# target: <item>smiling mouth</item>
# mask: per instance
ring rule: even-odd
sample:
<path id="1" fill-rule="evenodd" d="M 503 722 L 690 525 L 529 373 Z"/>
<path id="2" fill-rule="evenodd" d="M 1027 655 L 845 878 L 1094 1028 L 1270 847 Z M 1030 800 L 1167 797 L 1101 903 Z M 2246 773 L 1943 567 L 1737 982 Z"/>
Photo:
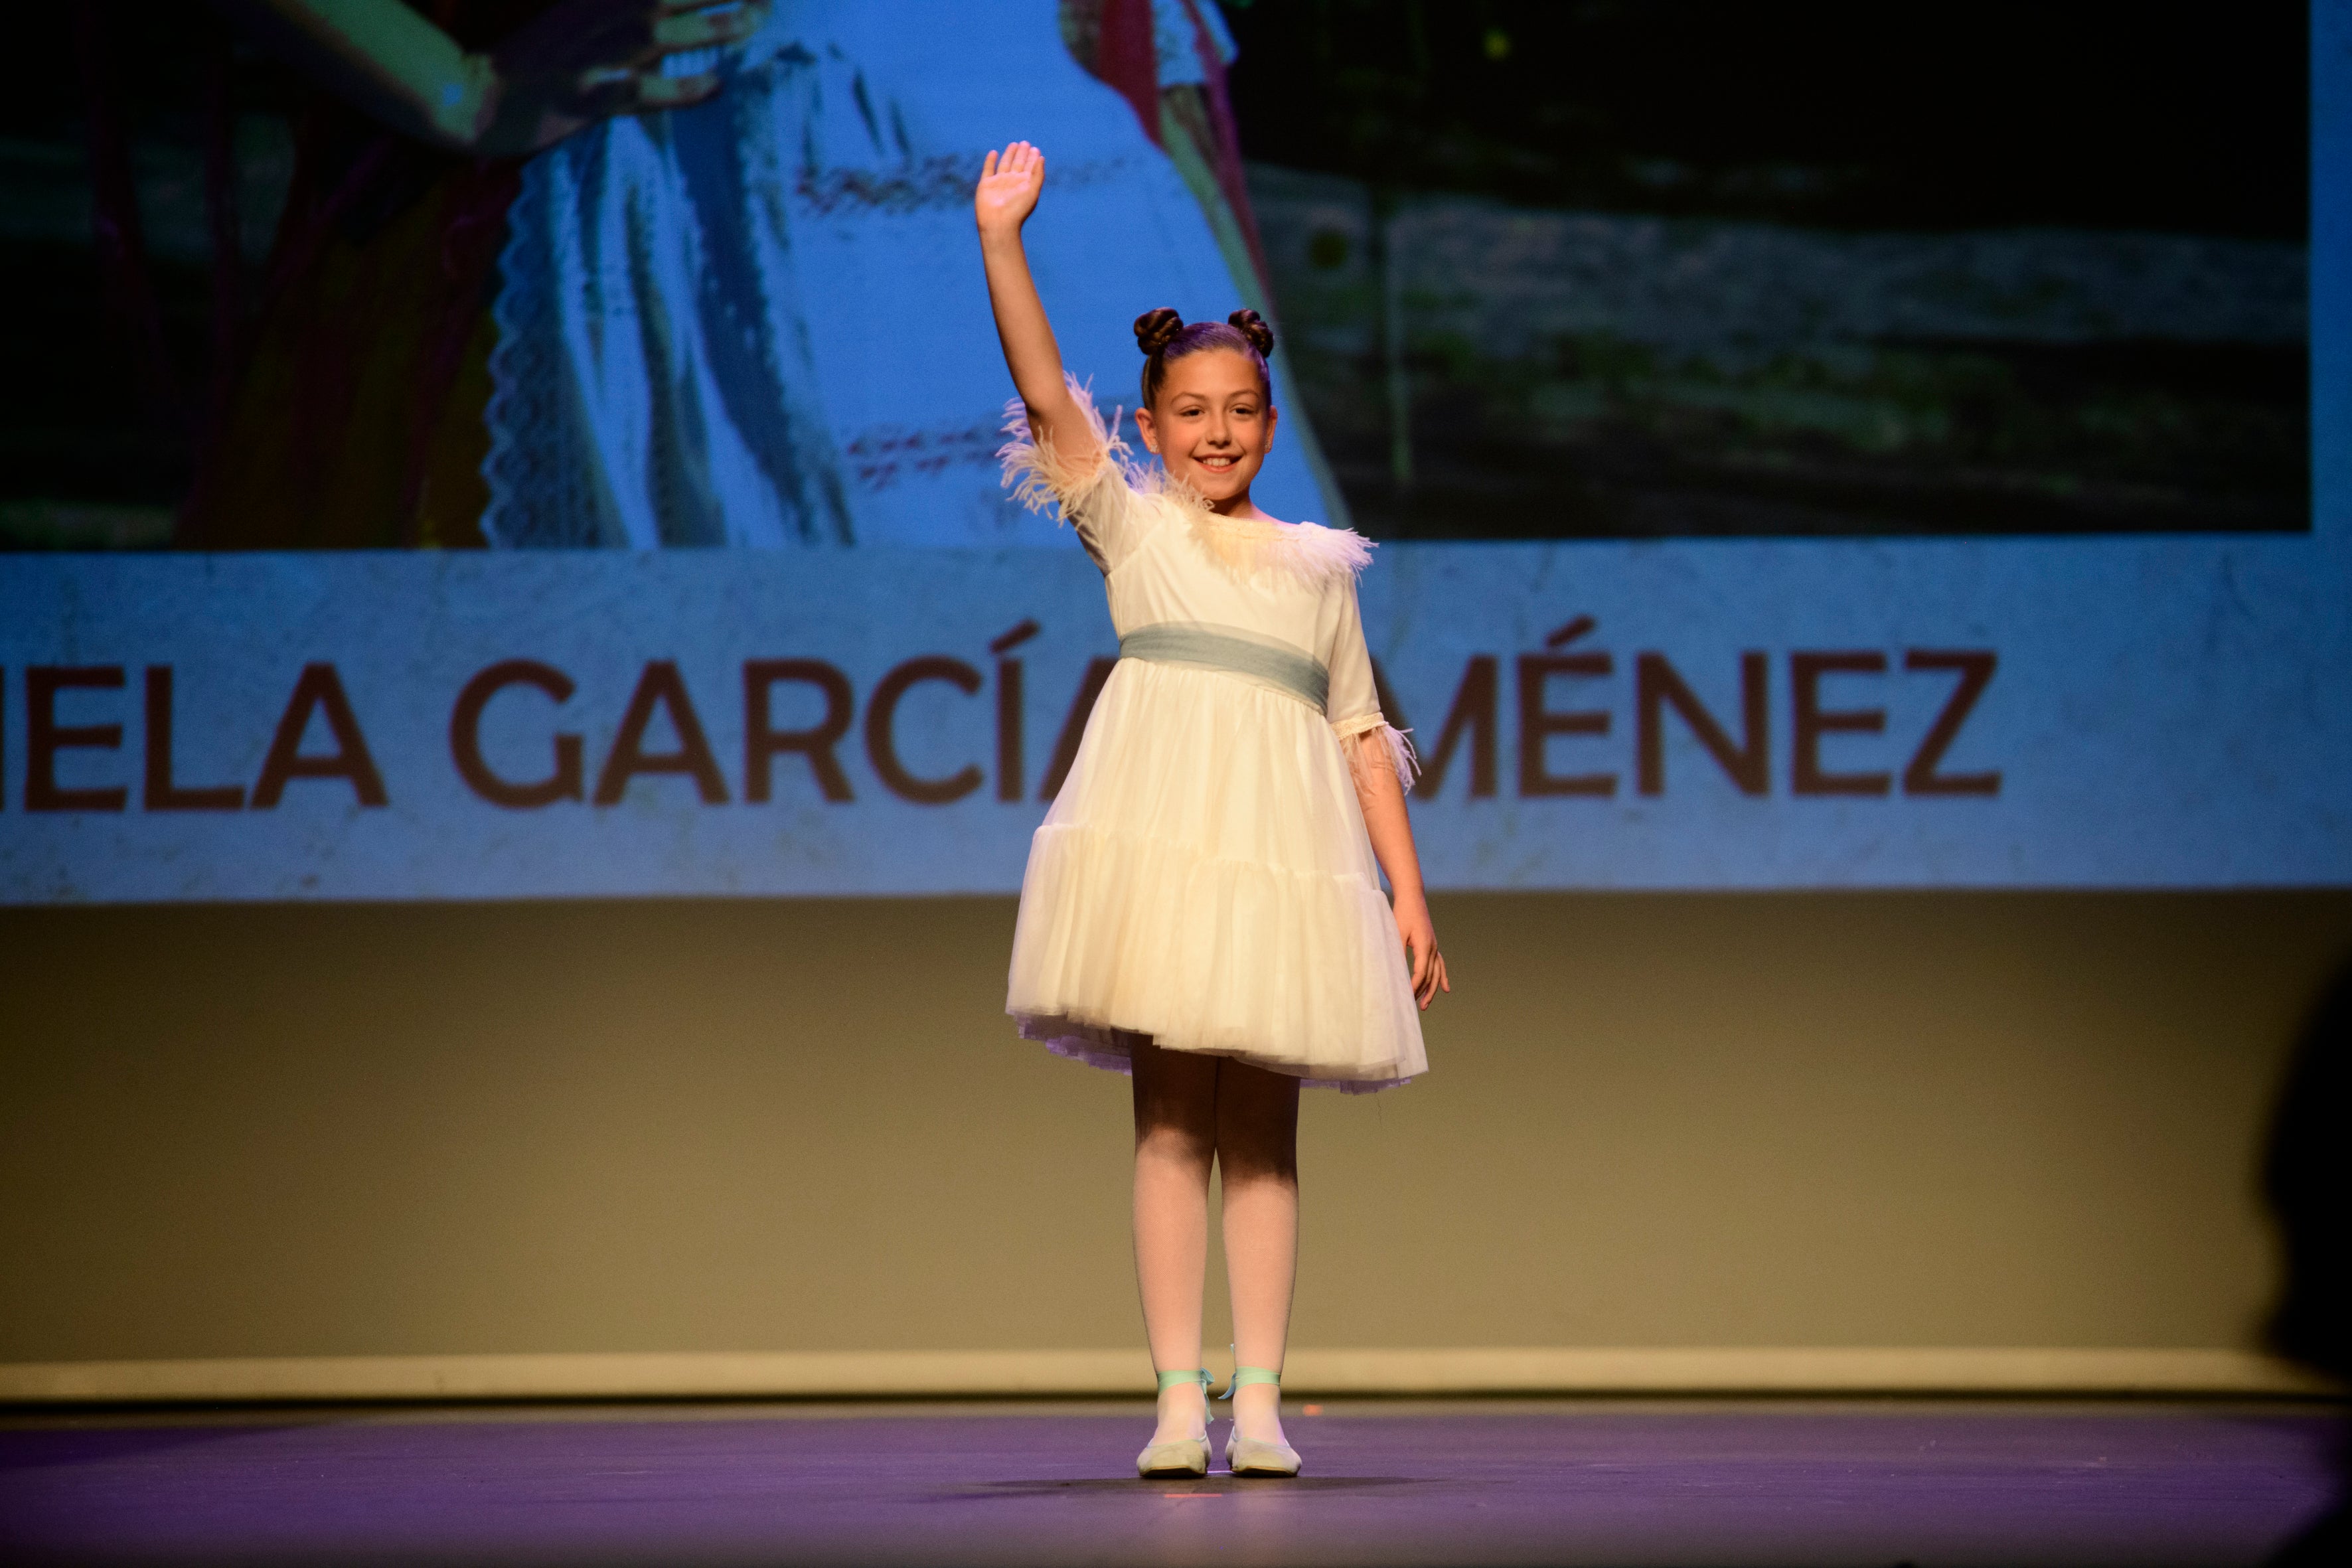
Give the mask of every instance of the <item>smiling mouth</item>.
<path id="1" fill-rule="evenodd" d="M 1195 461 L 1197 466 L 1217 472 L 1222 472 L 1229 470 L 1237 464 L 1238 458 L 1228 456 L 1196 457 Z"/>

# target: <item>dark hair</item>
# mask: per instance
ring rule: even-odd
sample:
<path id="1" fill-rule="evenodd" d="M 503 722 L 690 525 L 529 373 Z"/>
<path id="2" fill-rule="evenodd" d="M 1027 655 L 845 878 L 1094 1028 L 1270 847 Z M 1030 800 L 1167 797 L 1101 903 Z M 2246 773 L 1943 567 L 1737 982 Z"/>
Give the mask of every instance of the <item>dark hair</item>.
<path id="1" fill-rule="evenodd" d="M 1171 362 L 1202 352 L 1224 350 L 1242 353 L 1253 363 L 1264 398 L 1272 399 L 1267 360 L 1275 345 L 1274 333 L 1255 310 L 1244 309 L 1233 312 L 1224 323 L 1197 322 L 1186 325 L 1174 309 L 1162 307 L 1138 317 L 1133 326 L 1139 348 L 1147 356 L 1141 377 L 1142 405 L 1148 408 L 1153 405 Z"/>

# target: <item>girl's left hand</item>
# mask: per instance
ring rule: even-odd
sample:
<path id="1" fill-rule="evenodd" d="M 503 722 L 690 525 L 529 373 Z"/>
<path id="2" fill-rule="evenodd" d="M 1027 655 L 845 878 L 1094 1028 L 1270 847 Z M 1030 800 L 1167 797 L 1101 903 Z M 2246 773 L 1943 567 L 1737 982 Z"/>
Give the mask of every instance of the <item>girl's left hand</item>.
<path id="1" fill-rule="evenodd" d="M 1439 951 L 1425 899 L 1416 893 L 1395 897 L 1392 911 L 1405 947 L 1414 994 L 1420 1007 L 1425 1011 L 1440 991 L 1451 992 L 1444 954 Z"/>

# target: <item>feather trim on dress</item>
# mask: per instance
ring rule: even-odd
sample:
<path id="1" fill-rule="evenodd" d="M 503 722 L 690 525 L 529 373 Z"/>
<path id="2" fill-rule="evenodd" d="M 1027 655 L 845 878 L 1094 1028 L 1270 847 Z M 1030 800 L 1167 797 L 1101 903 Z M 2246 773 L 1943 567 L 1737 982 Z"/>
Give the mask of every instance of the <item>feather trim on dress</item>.
<path id="1" fill-rule="evenodd" d="M 1307 586 L 1361 573 L 1370 563 L 1372 544 L 1353 531 L 1311 523 L 1285 523 L 1218 515 L 1197 489 L 1169 473 L 1163 465 L 1137 462 L 1131 447 L 1115 432 L 1125 412 L 1122 405 L 1106 423 L 1086 385 L 1066 370 L 1065 384 L 1094 438 L 1095 456 L 1084 464 L 1071 462 L 1033 430 L 1024 404 L 1016 396 L 1006 403 L 1003 429 L 1008 439 L 998 452 L 1003 478 L 1017 500 L 1034 512 L 1056 507 L 1064 522 L 1076 498 L 1102 479 L 1106 467 L 1115 467 L 1133 492 L 1170 502 L 1186 515 L 1193 539 L 1220 564 L 1244 577 L 1270 570 L 1287 573 Z"/>
<path id="2" fill-rule="evenodd" d="M 1410 731 L 1398 731 L 1377 715 L 1352 721 L 1339 732 L 1353 777 L 1360 788 L 1370 784 L 1374 771 L 1384 769 L 1393 773 L 1402 788 L 1409 792 L 1420 773 L 1418 756 L 1409 740 Z"/>
<path id="3" fill-rule="evenodd" d="M 1246 577 L 1271 571 L 1287 574 L 1308 587 L 1359 574 L 1370 563 L 1371 544 L 1355 532 L 1312 523 L 1278 523 L 1262 520 L 1226 517 L 1210 510 L 1191 489 L 1163 473 L 1161 489 L 1190 500 L 1189 521 L 1192 536 L 1208 553 L 1229 570 Z"/>
<path id="4" fill-rule="evenodd" d="M 1003 429 L 1008 439 L 998 452 L 1003 484 L 1011 488 L 1014 498 L 1034 512 L 1056 507 L 1066 523 L 1070 502 L 1101 477 L 1106 467 L 1114 463 L 1132 479 L 1129 448 L 1113 431 L 1124 410 L 1116 409 L 1108 427 L 1086 386 L 1066 370 L 1065 384 L 1093 437 L 1094 452 L 1084 463 L 1066 459 L 1048 438 L 1040 439 L 1031 425 L 1024 404 L 1017 395 L 1005 404 Z"/>

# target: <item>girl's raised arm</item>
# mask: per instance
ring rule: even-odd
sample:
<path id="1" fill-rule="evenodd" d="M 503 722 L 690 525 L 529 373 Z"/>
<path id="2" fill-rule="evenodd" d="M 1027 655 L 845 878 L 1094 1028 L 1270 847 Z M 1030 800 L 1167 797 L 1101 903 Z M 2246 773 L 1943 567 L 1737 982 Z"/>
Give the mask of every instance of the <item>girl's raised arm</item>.
<path id="1" fill-rule="evenodd" d="M 1091 425 L 1068 391 L 1059 350 L 1030 273 L 1021 238 L 1021 227 L 1038 202 L 1045 174 L 1044 154 L 1031 143 L 1017 141 L 1001 153 L 989 153 L 973 199 L 992 310 L 1005 360 L 1026 411 L 1034 439 L 1053 449 L 1060 464 L 1081 470 L 1090 465 L 1099 444 Z"/>

